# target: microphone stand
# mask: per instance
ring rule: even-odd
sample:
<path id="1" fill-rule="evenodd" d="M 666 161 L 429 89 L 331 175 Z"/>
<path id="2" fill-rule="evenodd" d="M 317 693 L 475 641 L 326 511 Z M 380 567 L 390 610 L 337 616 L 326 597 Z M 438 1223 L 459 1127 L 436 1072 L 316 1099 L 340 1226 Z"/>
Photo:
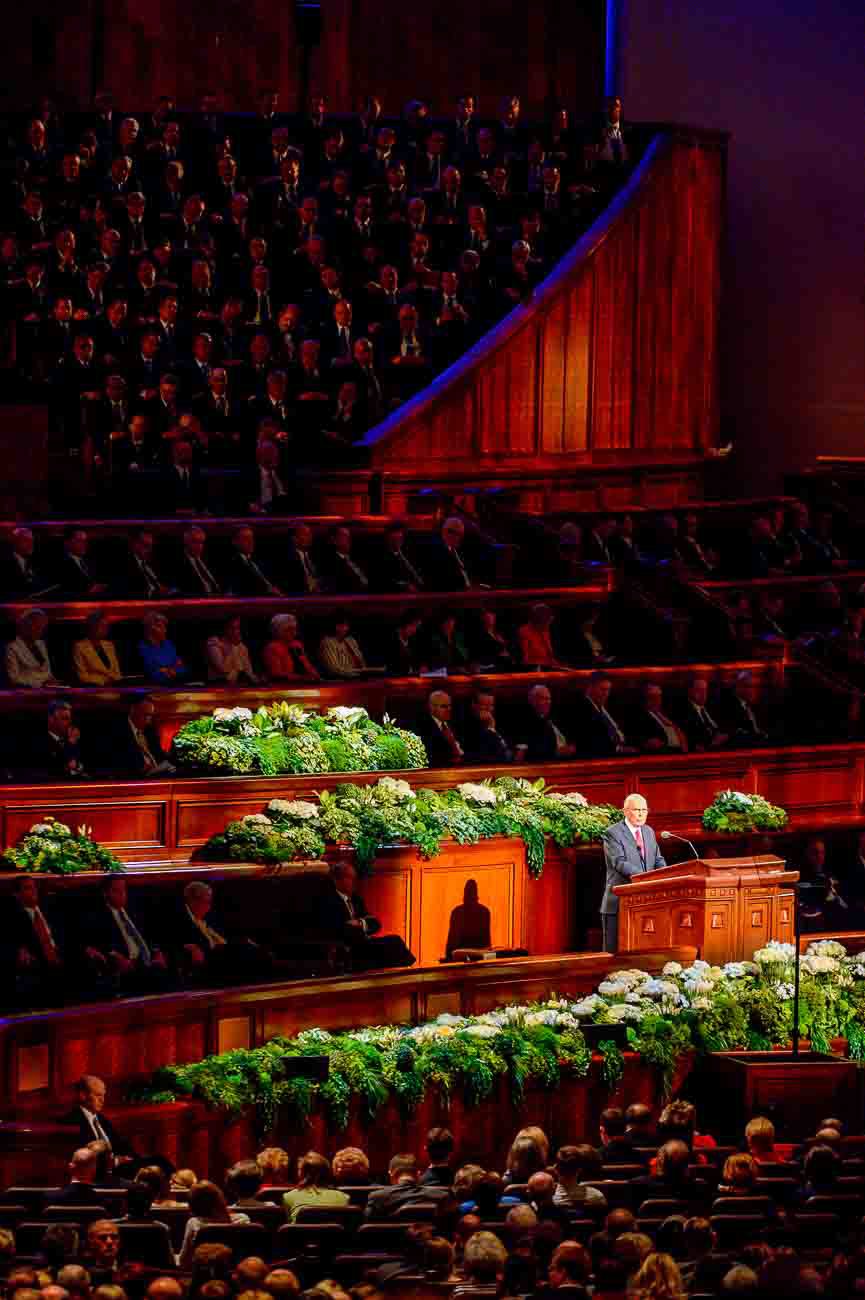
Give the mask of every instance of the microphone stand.
<path id="1" fill-rule="evenodd" d="M 676 834 L 667 830 L 660 832 L 660 838 L 663 840 L 673 839 L 686 844 L 691 851 L 695 859 L 699 859 L 700 856 L 692 842 L 684 837 Z"/>

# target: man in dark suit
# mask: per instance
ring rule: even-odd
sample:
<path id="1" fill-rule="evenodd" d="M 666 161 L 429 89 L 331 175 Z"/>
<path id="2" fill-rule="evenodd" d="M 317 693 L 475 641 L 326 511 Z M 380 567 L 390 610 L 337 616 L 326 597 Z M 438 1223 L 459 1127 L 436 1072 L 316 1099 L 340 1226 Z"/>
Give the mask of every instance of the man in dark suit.
<path id="1" fill-rule="evenodd" d="M 606 884 L 600 910 L 602 926 L 604 951 L 614 953 L 618 950 L 618 924 L 619 898 L 613 891 L 614 886 L 629 883 L 635 876 L 667 866 L 659 849 L 654 831 L 646 824 L 648 805 L 642 795 L 634 793 L 627 796 L 623 805 L 624 821 L 611 826 L 604 834 L 603 839 L 606 873 Z"/>
<path id="2" fill-rule="evenodd" d="M 176 586 L 179 593 L 185 596 L 202 597 L 221 596 L 220 584 L 205 553 L 207 538 L 205 531 L 199 525 L 191 525 L 183 533 L 183 549 L 179 558 L 176 576 Z"/>
<path id="3" fill-rule="evenodd" d="M 366 573 L 352 556 L 352 537 L 349 528 L 344 525 L 336 525 L 330 530 L 329 543 L 322 555 L 322 566 L 328 589 L 341 594 L 366 594 L 369 590 L 369 580 Z"/>
<path id="4" fill-rule="evenodd" d="M 63 553 L 54 576 L 58 598 L 66 600 L 86 600 L 103 594 L 106 590 L 106 585 L 98 581 L 88 558 L 89 541 L 87 532 L 76 524 L 65 529 Z"/>
<path id="5" fill-rule="evenodd" d="M 377 591 L 388 592 L 414 592 L 422 590 L 425 584 L 418 564 L 414 558 L 405 553 L 406 528 L 400 520 L 388 524 L 381 546 L 375 551 L 370 564 L 370 579 L 372 587 Z"/>
<path id="6" fill-rule="evenodd" d="M 642 1163 L 642 1158 L 635 1153 L 635 1139 L 626 1130 L 626 1120 L 624 1111 L 619 1107 L 611 1106 L 602 1111 L 599 1124 L 600 1146 L 599 1153 L 604 1165 Z"/>
<path id="7" fill-rule="evenodd" d="M 116 579 L 117 597 L 121 599 L 147 599 L 169 595 L 172 589 L 157 572 L 153 563 L 154 540 L 152 532 L 146 529 L 138 529 L 130 539 L 128 555 Z"/>
<path id="8" fill-rule="evenodd" d="M 81 917 L 79 945 L 97 979 L 109 982 L 111 986 L 122 991 L 151 990 L 165 986 L 168 969 L 165 955 L 155 942 L 146 938 L 140 922 L 128 909 L 128 887 L 122 876 L 112 876 L 103 887 L 100 902 Z"/>
<path id="9" fill-rule="evenodd" d="M 68 976 L 65 965 L 65 943 L 60 919 L 41 906 L 36 878 L 27 874 L 14 881 L 12 901 L 5 909 L 0 927 L 0 959 L 7 974 L 7 988 L 13 988 L 13 1001 L 20 1006 L 53 1001 Z"/>
<path id="10" fill-rule="evenodd" d="M 521 727 L 518 732 L 515 750 L 516 761 L 535 762 L 544 762 L 573 757 L 577 748 L 552 718 L 552 696 L 548 687 L 539 683 L 530 688 L 527 695 L 527 711 Z"/>
<path id="11" fill-rule="evenodd" d="M 513 760 L 513 750 L 497 729 L 495 715 L 495 697 L 492 691 L 478 688 L 473 693 L 468 714 L 463 727 L 463 742 L 465 746 L 466 761 L 471 764 L 508 763 Z"/>
<path id="12" fill-rule="evenodd" d="M 34 561 L 35 539 L 31 529 L 24 527 L 16 527 L 11 534 L 10 547 L 0 563 L 0 592 L 4 599 L 26 599 L 34 596 L 48 586 L 48 579 L 41 571 L 41 565 Z"/>
<path id="13" fill-rule="evenodd" d="M 351 951 L 351 965 L 354 972 L 396 966 L 405 967 L 414 965 L 415 959 L 399 936 L 393 935 L 379 936 L 381 922 L 368 912 L 361 896 L 356 892 L 357 876 L 354 866 L 349 861 L 338 861 L 332 865 L 330 878 L 322 897 L 318 901 L 314 926 L 323 938 L 335 939 L 346 944 Z"/>
<path id="14" fill-rule="evenodd" d="M 248 939 L 236 939 L 227 934 L 224 922 L 212 916 L 213 891 L 207 883 L 193 880 L 185 886 L 182 899 L 166 922 L 166 945 L 176 966 L 192 980 L 210 983 L 243 983 L 266 978 L 270 965 L 269 955 L 260 947 Z"/>
<path id="15" fill-rule="evenodd" d="M 86 779 L 88 775 L 82 760 L 79 728 L 73 724 L 72 708 L 67 700 L 59 699 L 49 702 L 45 727 L 38 727 L 29 737 L 23 747 L 25 752 L 24 765 L 31 779 L 46 780 Z"/>
<path id="16" fill-rule="evenodd" d="M 151 696 L 142 696 L 133 702 L 126 717 L 111 735 L 109 743 L 102 765 L 108 768 L 113 776 L 132 778 L 169 776 L 176 770 L 162 745 L 155 724 L 155 705 Z"/>
<path id="17" fill-rule="evenodd" d="M 228 565 L 225 576 L 225 590 L 232 595 L 242 597 L 267 596 L 278 596 L 283 594 L 257 559 L 255 553 L 255 534 L 251 527 L 244 525 L 236 529 L 233 535 L 233 556 Z"/>
<path id="18" fill-rule="evenodd" d="M 578 729 L 580 752 L 590 758 L 611 757 L 617 754 L 632 754 L 638 751 L 629 743 L 624 731 L 610 712 L 608 706 L 612 685 L 611 679 L 602 672 L 596 672 L 591 676 L 583 698 L 583 706 L 580 712 Z"/>
<path id="19" fill-rule="evenodd" d="M 438 690 L 432 692 L 428 698 L 427 713 L 416 729 L 424 743 L 430 767 L 451 767 L 464 762 L 465 752 L 451 725 L 452 705 L 451 695 L 444 691 Z"/>
<path id="20" fill-rule="evenodd" d="M 689 749 L 693 751 L 705 751 L 719 747 L 727 742 L 728 737 L 707 707 L 708 699 L 708 681 L 704 678 L 695 678 L 689 683 L 686 703 L 680 721 L 682 729 L 687 739 Z"/>
<path id="21" fill-rule="evenodd" d="M 366 1221 L 385 1221 L 391 1219 L 402 1207 L 424 1202 L 443 1200 L 450 1196 L 450 1189 L 420 1182 L 417 1161 L 415 1154 L 403 1153 L 391 1158 L 388 1171 L 390 1187 L 373 1191 L 368 1198 L 364 1217 Z"/>
<path id="22" fill-rule="evenodd" d="M 192 443 L 184 438 L 176 438 L 171 445 L 171 462 L 164 469 L 156 486 L 160 509 L 166 513 L 197 513 L 205 509 L 207 498 L 207 484 L 201 473 L 199 466 L 195 463 Z"/>
<path id="23" fill-rule="evenodd" d="M 68 1165 L 69 1181 L 58 1191 L 48 1192 L 45 1197 L 44 1206 L 100 1206 L 102 1202 L 94 1187 L 98 1168 L 98 1158 L 96 1152 L 85 1145 L 74 1151 Z"/>
<path id="24" fill-rule="evenodd" d="M 732 691 L 728 698 L 725 714 L 725 728 L 730 738 L 729 743 L 736 747 L 749 747 L 769 743 L 770 739 L 769 733 L 763 726 L 755 711 L 757 687 L 749 671 L 742 671 L 736 677 Z"/>
<path id="25" fill-rule="evenodd" d="M 131 1143 L 119 1133 L 104 1111 L 107 1093 L 106 1084 L 98 1076 L 85 1074 L 75 1083 L 76 1103 L 72 1110 L 60 1118 L 59 1123 L 78 1126 L 78 1140 L 83 1148 L 93 1141 L 107 1142 L 115 1157 L 135 1157 L 135 1151 Z M 96 1155 L 91 1152 L 93 1156 L 95 1173 Z"/>
<path id="26" fill-rule="evenodd" d="M 454 591 L 467 590 L 475 584 L 464 559 L 461 550 L 465 535 L 465 527 L 461 519 L 454 516 L 445 520 L 442 526 L 439 542 L 430 549 L 425 568 L 428 574 L 428 584 L 430 589 L 438 591 Z"/>

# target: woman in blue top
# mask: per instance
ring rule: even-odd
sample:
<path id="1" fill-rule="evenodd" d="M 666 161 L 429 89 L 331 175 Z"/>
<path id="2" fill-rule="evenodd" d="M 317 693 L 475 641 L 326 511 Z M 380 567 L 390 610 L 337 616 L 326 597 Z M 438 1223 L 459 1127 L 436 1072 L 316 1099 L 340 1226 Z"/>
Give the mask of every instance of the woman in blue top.
<path id="1" fill-rule="evenodd" d="M 189 676 L 186 666 L 178 654 L 174 643 L 168 639 L 168 626 L 166 616 L 156 610 L 147 615 L 143 621 L 143 637 L 138 646 L 139 653 L 146 678 L 153 683 L 169 685 L 183 681 Z"/>

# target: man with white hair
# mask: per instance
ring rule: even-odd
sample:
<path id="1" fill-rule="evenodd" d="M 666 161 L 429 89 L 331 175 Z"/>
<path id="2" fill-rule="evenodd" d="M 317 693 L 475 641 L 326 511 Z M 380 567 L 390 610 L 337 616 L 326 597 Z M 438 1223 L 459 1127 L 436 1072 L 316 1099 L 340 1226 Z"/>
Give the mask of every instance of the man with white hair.
<path id="1" fill-rule="evenodd" d="M 465 536 L 465 525 L 459 517 L 453 516 L 446 519 L 442 525 L 438 542 L 431 548 L 428 569 L 430 576 L 428 584 L 431 590 L 444 591 L 465 591 L 476 585 L 470 572 L 462 552 L 462 548 Z"/>
<path id="2" fill-rule="evenodd" d="M 432 692 L 428 698 L 426 715 L 418 727 L 418 733 L 424 741 L 430 767 L 449 767 L 462 763 L 464 759 L 464 749 L 451 725 L 452 707 L 452 698 L 446 691 L 438 690 Z"/>
<path id="3" fill-rule="evenodd" d="M 247 938 L 231 935 L 222 919 L 213 915 L 213 889 L 206 881 L 189 881 L 184 888 L 182 897 L 165 926 L 166 946 L 179 970 L 196 983 L 241 983 L 266 978 L 271 962 L 269 954 L 257 944 Z"/>
<path id="4" fill-rule="evenodd" d="M 618 922 L 619 898 L 613 891 L 614 886 L 628 883 L 639 874 L 658 869 L 667 865 L 659 849 L 654 831 L 647 824 L 648 806 L 644 797 L 637 793 L 630 793 L 623 803 L 624 820 L 610 827 L 604 834 L 603 839 L 606 873 L 606 885 L 600 909 L 604 951 L 615 953 L 618 947 Z"/>

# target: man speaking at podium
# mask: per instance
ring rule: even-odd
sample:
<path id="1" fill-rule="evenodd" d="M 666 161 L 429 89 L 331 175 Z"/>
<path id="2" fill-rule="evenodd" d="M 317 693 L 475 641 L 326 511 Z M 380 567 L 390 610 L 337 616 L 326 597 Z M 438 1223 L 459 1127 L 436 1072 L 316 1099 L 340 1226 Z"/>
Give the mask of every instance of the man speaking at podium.
<path id="1" fill-rule="evenodd" d="M 623 805 L 624 821 L 611 826 L 603 835 L 606 876 L 606 884 L 601 906 L 603 950 L 612 953 L 617 952 L 619 898 L 613 891 L 614 886 L 628 883 L 635 876 L 667 865 L 659 849 L 654 831 L 646 824 L 648 804 L 641 794 L 632 793 L 627 796 Z"/>

